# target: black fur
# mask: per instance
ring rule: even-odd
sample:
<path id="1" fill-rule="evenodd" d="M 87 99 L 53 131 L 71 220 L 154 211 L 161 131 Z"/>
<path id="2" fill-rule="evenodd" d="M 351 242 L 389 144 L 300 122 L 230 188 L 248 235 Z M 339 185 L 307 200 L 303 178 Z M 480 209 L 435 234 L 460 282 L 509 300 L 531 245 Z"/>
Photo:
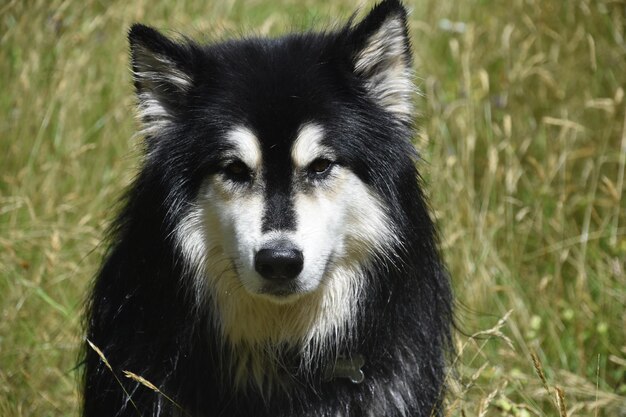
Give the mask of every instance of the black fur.
<path id="1" fill-rule="evenodd" d="M 134 72 L 144 71 L 141 53 L 159 54 L 168 60 L 152 62 L 153 80 L 136 78 L 137 93 L 152 92 L 168 111 L 169 125 L 147 132 L 145 158 L 138 176 L 126 196 L 124 207 L 111 229 L 109 250 L 93 287 L 87 313 L 87 339 L 100 348 L 114 370 L 110 371 L 93 348 L 85 347 L 83 416 L 341 416 L 438 416 L 444 388 L 445 357 L 450 348 L 451 296 L 447 275 L 438 254 L 436 232 L 423 195 L 415 163 L 411 126 L 384 108 L 369 93 L 365 76 L 354 71 L 354 59 L 371 35 L 388 19 L 400 19 L 406 37 L 406 13 L 400 2 L 389 0 L 379 5 L 360 23 L 333 32 L 295 34 L 275 39 L 251 38 L 201 46 L 189 40 L 173 42 L 151 28 L 135 24 L 129 34 Z M 252 384 L 245 392 L 235 389 L 219 372 L 218 359 L 225 349 L 206 312 L 193 297 L 183 260 L 175 247 L 173 231 L 195 195 L 202 180 L 219 169 L 225 146 L 219 137 L 229 126 L 244 122 L 254 127 L 260 138 L 270 138 L 261 144 L 266 168 L 279 190 L 275 204 L 289 214 L 282 219 L 267 215 L 267 223 L 289 228 L 293 221 L 288 201 L 289 151 L 297 127 L 308 120 L 321 121 L 328 132 L 326 141 L 338 153 L 338 162 L 349 168 L 383 198 L 393 222 L 399 226 L 403 246 L 397 259 L 379 260 L 367 270 L 365 292 L 351 350 L 365 356 L 365 382 L 355 385 L 345 379 L 324 380 L 322 372 L 330 358 L 322 358 L 304 375 L 296 368 L 288 375 L 292 388 L 276 388 L 270 396 L 261 394 Z M 126 369 L 150 381 L 179 405 L 122 374 Z M 159 75 L 174 70 L 187 74 L 192 83 L 187 88 Z M 404 397 L 405 415 L 394 401 L 394 389 Z M 297 353 L 284 351 L 284 363 L 297 363 Z M 146 115 L 144 124 L 159 123 L 158 116 Z M 408 36 L 403 59 L 410 63 Z"/>

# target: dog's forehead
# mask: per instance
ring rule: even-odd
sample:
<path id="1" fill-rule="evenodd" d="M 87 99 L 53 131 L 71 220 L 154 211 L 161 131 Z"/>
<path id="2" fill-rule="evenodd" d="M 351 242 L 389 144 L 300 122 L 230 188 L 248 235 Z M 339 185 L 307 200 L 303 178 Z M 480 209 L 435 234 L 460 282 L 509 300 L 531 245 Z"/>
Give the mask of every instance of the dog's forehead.
<path id="1" fill-rule="evenodd" d="M 310 35 L 309 42 L 303 37 L 293 36 L 276 39 L 246 39 L 235 42 L 217 45 L 210 53 L 216 66 L 204 74 L 209 77 L 207 83 L 213 86 L 212 93 L 223 98 L 225 103 L 236 103 L 239 112 L 246 117 L 256 130 L 276 136 L 291 136 L 306 119 L 328 113 L 329 104 L 340 89 L 340 82 L 327 55 L 328 41 L 320 36 Z"/>
<path id="2" fill-rule="evenodd" d="M 310 34 L 294 35 L 276 39 L 246 39 L 221 45 L 216 53 L 221 62 L 216 77 L 220 88 L 214 90 L 215 94 L 226 96 L 222 102 L 229 103 L 227 118 L 234 121 L 230 130 L 236 133 L 230 137 L 241 145 L 245 142 L 255 144 L 246 148 L 251 162 L 260 154 L 260 162 L 265 168 L 266 173 L 290 166 L 302 166 L 315 158 L 310 155 L 319 150 L 318 143 L 324 139 L 326 130 L 322 124 L 340 114 L 338 95 L 340 81 L 328 58 L 332 34 Z"/>

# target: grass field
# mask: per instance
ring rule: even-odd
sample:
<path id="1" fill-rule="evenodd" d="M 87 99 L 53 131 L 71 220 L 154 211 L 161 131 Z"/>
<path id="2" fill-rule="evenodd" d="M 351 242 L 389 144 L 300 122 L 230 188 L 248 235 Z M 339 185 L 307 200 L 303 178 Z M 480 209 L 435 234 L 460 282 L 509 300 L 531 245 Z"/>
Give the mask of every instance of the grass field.
<path id="1" fill-rule="evenodd" d="M 424 95 L 419 101 L 421 130 L 415 139 L 426 161 L 422 166 L 432 204 L 443 235 L 443 248 L 458 297 L 458 350 L 448 403 L 448 416 L 626 416 L 626 200 L 624 178 L 626 162 L 626 3 L 622 0 L 416 0 L 409 3 L 418 81 Z M 5 0 L 0 3 L 0 341 L 0 416 L 77 416 L 77 358 L 81 337 L 81 311 L 86 289 L 104 251 L 99 244 L 116 199 L 134 175 L 138 157 L 133 93 L 129 73 L 125 32 L 136 21 L 208 38 L 252 33 L 276 35 L 295 28 L 322 27 L 350 14 L 356 5 L 346 0 L 173 1 Z"/>

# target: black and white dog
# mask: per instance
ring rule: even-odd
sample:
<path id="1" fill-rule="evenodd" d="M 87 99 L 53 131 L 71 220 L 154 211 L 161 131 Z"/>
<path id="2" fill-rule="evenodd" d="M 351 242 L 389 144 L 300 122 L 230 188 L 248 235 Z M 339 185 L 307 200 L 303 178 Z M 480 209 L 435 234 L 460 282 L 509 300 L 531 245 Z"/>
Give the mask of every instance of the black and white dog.
<path id="1" fill-rule="evenodd" d="M 88 308 L 87 339 L 102 352 L 86 346 L 83 415 L 88 416 L 427 416 L 440 414 L 452 317 L 450 286 L 438 252 L 436 233 L 421 188 L 412 141 L 413 102 L 412 64 L 405 9 L 397 0 L 387 0 L 373 8 L 361 22 L 351 22 L 336 31 L 299 33 L 271 39 L 254 37 L 204 45 L 185 39 L 175 41 L 146 26 L 134 25 L 129 33 L 134 79 L 145 140 L 145 155 L 140 172 L 126 196 L 124 206 L 111 231 L 109 251 L 94 284 Z M 123 377 L 126 370 L 145 379 Z M 150 389 L 147 380 L 161 392 Z"/>

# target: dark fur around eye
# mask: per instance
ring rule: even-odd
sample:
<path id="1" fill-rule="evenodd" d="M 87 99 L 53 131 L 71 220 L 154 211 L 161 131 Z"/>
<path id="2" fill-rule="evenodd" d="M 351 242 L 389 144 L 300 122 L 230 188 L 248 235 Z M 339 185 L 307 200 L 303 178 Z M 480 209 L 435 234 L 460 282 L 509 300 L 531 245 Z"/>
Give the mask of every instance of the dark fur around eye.
<path id="1" fill-rule="evenodd" d="M 246 164 L 239 160 L 234 160 L 225 165 L 222 171 L 226 178 L 232 181 L 241 183 L 248 182 L 252 179 L 252 171 Z"/>
<path id="2" fill-rule="evenodd" d="M 334 162 L 328 159 L 324 158 L 317 158 L 308 165 L 307 171 L 310 177 L 315 178 L 322 178 L 328 174 L 331 170 L 334 165 Z"/>

